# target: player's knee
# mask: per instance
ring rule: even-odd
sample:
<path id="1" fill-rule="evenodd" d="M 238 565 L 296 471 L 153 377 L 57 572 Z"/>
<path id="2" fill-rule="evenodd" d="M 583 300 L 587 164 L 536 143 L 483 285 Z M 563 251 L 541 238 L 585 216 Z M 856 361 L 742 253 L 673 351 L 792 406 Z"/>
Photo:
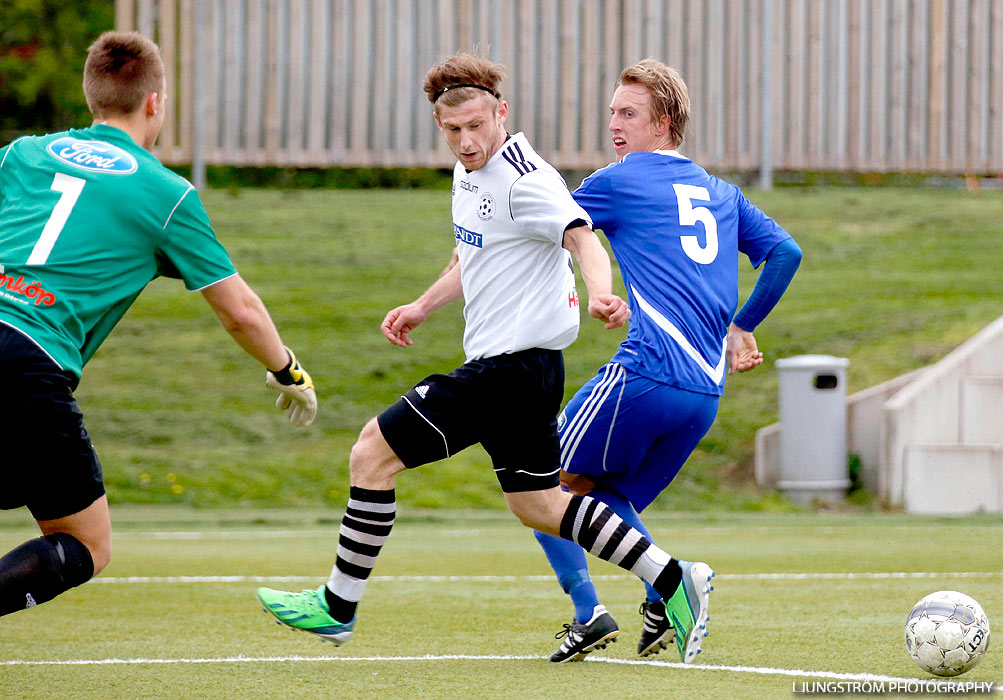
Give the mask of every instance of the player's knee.
<path id="1" fill-rule="evenodd" d="M 110 563 L 112 552 L 111 538 L 109 537 L 98 542 L 91 543 L 87 542 L 87 547 L 91 555 L 94 569 L 93 575 L 97 575 Z"/>
<path id="2" fill-rule="evenodd" d="M 399 461 L 387 444 L 376 420 L 372 419 L 364 427 L 350 454 L 350 470 L 352 484 L 367 488 L 388 489 L 387 483 L 392 483 L 393 477 L 400 469 Z"/>

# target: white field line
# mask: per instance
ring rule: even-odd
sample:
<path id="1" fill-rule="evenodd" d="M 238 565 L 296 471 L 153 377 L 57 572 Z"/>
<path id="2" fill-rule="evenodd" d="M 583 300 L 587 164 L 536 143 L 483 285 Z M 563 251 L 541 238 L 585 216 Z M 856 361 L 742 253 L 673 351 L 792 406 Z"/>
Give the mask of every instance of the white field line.
<path id="1" fill-rule="evenodd" d="M 338 524 L 325 529 L 285 530 L 233 530 L 211 531 L 161 531 L 151 532 L 143 531 L 129 532 L 114 532 L 113 536 L 117 538 L 140 537 L 155 540 L 197 540 L 220 539 L 299 539 L 307 537 L 318 537 L 337 538 L 338 530 Z M 482 534 L 491 531 L 483 528 L 469 528 L 467 529 L 445 529 L 436 531 L 436 535 L 451 536 L 461 536 Z"/>
<path id="2" fill-rule="evenodd" d="M 338 656 L 305 656 L 299 655 L 258 657 L 241 655 L 229 657 L 203 658 L 125 658 L 46 660 L 10 660 L 0 661 L 0 666 L 66 666 L 204 664 L 313 662 L 411 662 L 460 660 L 466 661 L 541 661 L 546 657 L 526 655 L 447 655 L 440 655 L 342 657 Z M 727 665 L 687 664 L 654 660 L 597 658 L 589 657 L 586 661 L 594 663 L 605 663 L 668 668 L 692 671 L 723 671 L 727 672 L 847 681 L 898 683 L 918 683 L 926 687 L 948 686 L 951 681 L 910 677 L 899 677 L 865 673 L 851 673 Z M 997 692 L 1003 689 L 998 683 L 992 688 Z"/>
<path id="3" fill-rule="evenodd" d="M 716 581 L 749 580 L 829 580 L 912 579 L 962 578 L 968 579 L 1003 578 L 1003 572 L 904 572 L 782 573 L 718 574 Z M 158 583 L 315 583 L 327 580 L 319 576 L 275 576 L 221 575 L 217 576 L 147 576 L 99 577 L 92 579 L 90 583 L 125 584 Z M 369 581 L 390 582 L 500 582 L 535 581 L 548 582 L 555 580 L 553 575 L 401 575 L 397 576 L 371 576 Z M 632 580 L 636 577 L 625 575 L 599 575 L 591 578 L 595 580 L 606 581 L 615 580 Z"/>

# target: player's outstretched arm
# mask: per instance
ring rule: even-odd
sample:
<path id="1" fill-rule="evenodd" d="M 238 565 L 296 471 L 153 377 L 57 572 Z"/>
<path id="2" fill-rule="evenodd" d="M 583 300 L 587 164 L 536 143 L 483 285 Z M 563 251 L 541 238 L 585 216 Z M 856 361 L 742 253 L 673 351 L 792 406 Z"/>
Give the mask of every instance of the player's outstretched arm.
<path id="1" fill-rule="evenodd" d="M 763 353 L 759 351 L 753 334 L 740 328 L 733 323 L 730 326 L 727 338 L 727 355 L 729 368 L 728 372 L 729 376 L 735 372 L 745 372 L 757 368 L 763 361 Z"/>
<path id="2" fill-rule="evenodd" d="M 446 268 L 437 280 L 415 302 L 397 307 L 388 312 L 381 324 L 381 331 L 390 342 L 401 347 L 412 345 L 413 341 L 408 334 L 427 319 L 433 311 L 461 297 L 463 293 L 461 280 L 460 265 L 457 261 Z"/>
<path id="3" fill-rule="evenodd" d="M 588 226 L 580 226 L 566 230 L 564 236 L 564 247 L 571 252 L 581 268 L 589 297 L 588 310 L 591 316 L 605 322 L 605 328 L 611 330 L 623 326 L 631 315 L 627 302 L 612 293 L 612 272 L 608 254 L 593 231 Z"/>
<path id="4" fill-rule="evenodd" d="M 317 409 L 316 395 L 311 377 L 299 364 L 293 353 L 284 346 L 268 312 L 258 296 L 237 274 L 203 289 L 203 295 L 218 317 L 225 329 L 244 350 L 267 368 L 266 385 L 281 392 L 276 404 L 280 409 L 288 410 L 290 421 L 297 426 L 309 426 L 314 419 Z"/>

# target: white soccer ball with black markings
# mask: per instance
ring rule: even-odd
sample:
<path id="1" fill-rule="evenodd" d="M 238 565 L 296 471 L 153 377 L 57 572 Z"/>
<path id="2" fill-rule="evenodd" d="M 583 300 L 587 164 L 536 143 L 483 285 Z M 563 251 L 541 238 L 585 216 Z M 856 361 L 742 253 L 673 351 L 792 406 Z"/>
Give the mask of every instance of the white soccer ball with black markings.
<path id="1" fill-rule="evenodd" d="M 919 667 L 932 674 L 939 676 L 957 676 L 973 668 L 981 659 L 988 648 L 990 632 L 987 616 L 979 604 L 969 596 L 955 591 L 938 591 L 923 598 L 914 606 L 907 619 L 905 630 L 905 642 L 908 653 Z"/>

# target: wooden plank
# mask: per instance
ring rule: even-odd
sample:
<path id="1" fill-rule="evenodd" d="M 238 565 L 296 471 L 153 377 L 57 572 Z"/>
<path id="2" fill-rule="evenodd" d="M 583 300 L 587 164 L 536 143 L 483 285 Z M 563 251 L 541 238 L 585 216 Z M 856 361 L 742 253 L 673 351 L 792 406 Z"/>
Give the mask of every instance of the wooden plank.
<path id="1" fill-rule="evenodd" d="M 264 0 L 248 0 L 246 11 L 247 22 L 246 31 L 246 88 L 243 94 L 242 108 L 244 112 L 243 127 L 243 137 L 244 161 L 253 164 L 257 164 L 263 162 L 263 152 L 262 115 L 264 107 L 264 81 L 265 47 Z"/>
<path id="2" fill-rule="evenodd" d="M 668 0 L 666 24 L 666 48 L 663 60 L 671 66 L 684 73 L 685 47 L 683 13 L 685 9 L 683 0 Z"/>
<path id="3" fill-rule="evenodd" d="M 393 73 L 395 80 L 392 88 L 389 108 L 393 121 L 392 141 L 391 146 L 396 156 L 398 165 L 409 166 L 415 165 L 415 145 L 411 138 L 413 120 L 424 117 L 426 111 L 417 104 L 417 93 L 421 92 L 421 85 L 415 85 L 410 73 L 415 60 L 412 7 L 410 2 L 398 3 L 393 20 L 395 24 L 395 62 Z"/>
<path id="4" fill-rule="evenodd" d="M 438 0 L 437 10 L 438 48 L 438 55 L 435 59 L 436 63 L 453 55 L 460 49 L 457 33 L 458 29 L 453 12 L 453 0 Z M 439 167 L 452 167 L 456 159 L 441 136 L 441 133 L 437 130 L 435 134 L 434 144 L 435 148 L 435 158 Z"/>
<path id="5" fill-rule="evenodd" d="M 308 7 L 308 71 L 306 105 L 307 114 L 306 127 L 306 149 L 307 161 L 318 166 L 327 164 L 329 159 L 326 153 L 326 132 L 328 84 L 328 76 L 330 47 L 328 41 L 329 9 L 327 0 L 311 0 Z"/>
<path id="6" fill-rule="evenodd" d="M 869 120 L 868 163 L 864 166 L 876 170 L 885 170 L 887 154 L 888 76 L 887 45 L 887 0 L 880 0 L 869 24 L 870 34 L 869 42 L 871 59 L 871 74 L 869 104 Z"/>
<path id="7" fill-rule="evenodd" d="M 601 75 L 600 52 L 596 50 L 599 36 L 600 14 L 599 0 L 583 0 L 582 11 L 582 36 L 581 40 L 583 68 L 581 78 L 581 116 L 579 138 L 579 169 L 590 170 L 598 162 L 601 155 L 600 121 L 605 113 L 604 87 Z"/>
<path id="8" fill-rule="evenodd" d="M 991 5 L 991 42 L 992 48 L 990 60 L 990 107 L 988 117 L 990 123 L 989 140 L 989 160 L 988 171 L 997 173 L 997 177 L 1003 177 L 1003 3 L 999 0 L 994 0 Z"/>
<path id="9" fill-rule="evenodd" d="M 601 37 L 602 54 L 600 96 L 600 101 L 603 106 L 599 132 L 598 157 L 596 167 L 607 164 L 615 158 L 615 154 L 612 150 L 611 139 L 608 128 L 609 122 L 609 113 L 608 108 L 617 84 L 621 72 L 627 65 L 623 55 L 620 33 L 620 20 L 618 11 L 613 2 L 604 1 L 602 7 L 602 18 Z"/>
<path id="10" fill-rule="evenodd" d="M 705 143 L 709 157 L 708 163 L 709 167 L 719 167 L 725 157 L 725 117 L 728 107 L 725 89 L 727 83 L 725 56 L 729 44 L 733 44 L 732 37 L 726 42 L 725 50 L 707 50 L 706 72 L 702 90 L 706 94 L 705 111 L 702 121 L 707 139 Z M 721 32 L 725 29 L 725 14 L 722 0 L 708 0 L 707 6 L 705 31 L 713 27 L 714 31 Z"/>
<path id="11" fill-rule="evenodd" d="M 740 82 L 741 108 L 739 112 L 738 127 L 739 132 L 736 144 L 738 151 L 738 167 L 743 170 L 753 170 L 756 166 L 761 136 L 761 98 L 760 91 L 763 67 L 762 54 L 762 33 L 763 29 L 761 0 L 745 4 L 740 26 L 748 29 L 744 32 L 743 61 Z"/>
<path id="12" fill-rule="evenodd" d="M 684 30 L 684 39 L 688 58 L 686 62 L 687 70 L 685 77 L 691 101 L 690 135 L 687 139 L 687 154 L 700 162 L 707 162 L 708 125 L 709 112 L 707 108 L 709 88 L 706 78 L 707 46 L 701 41 L 705 27 L 704 6 L 700 4 L 688 4 Z"/>
<path id="13" fill-rule="evenodd" d="M 950 95 L 949 108 L 949 160 L 947 167 L 954 172 L 962 171 L 966 168 L 967 154 L 967 139 L 968 125 L 967 102 L 969 67 L 969 60 L 967 55 L 968 29 L 968 18 L 967 5 L 960 3 L 949 4 L 951 32 L 949 39 L 950 43 L 949 54 Z"/>
<path id="14" fill-rule="evenodd" d="M 824 3 L 808 3 L 805 8 L 804 27 L 805 34 L 804 71 L 804 129 L 803 144 L 804 150 L 802 166 L 811 169 L 821 169 L 821 141 L 820 137 L 825 89 L 824 83 L 821 32 L 822 19 L 820 15 L 824 10 Z"/>
<path id="15" fill-rule="evenodd" d="M 848 17 L 847 36 L 847 112 L 845 140 L 846 144 L 846 169 L 856 170 L 861 162 L 864 140 L 862 135 L 866 122 L 863 112 L 866 101 L 863 91 L 865 73 L 868 69 L 863 60 L 862 15 L 864 11 L 863 0 L 849 0 L 847 12 Z"/>
<path id="16" fill-rule="evenodd" d="M 176 20 L 177 6 L 174 0 L 160 3 L 158 22 L 158 43 L 164 66 L 167 85 L 166 91 L 165 120 L 158 140 L 162 160 L 174 163 L 177 156 L 177 117 L 179 88 L 177 74 L 177 33 Z"/>
<path id="17" fill-rule="evenodd" d="M 528 26 L 522 26 L 518 30 L 519 75 L 512 75 L 514 99 L 518 106 L 518 121 L 510 120 L 510 132 L 525 132 L 535 147 L 540 148 L 538 136 L 540 129 L 538 125 L 539 120 L 536 82 L 539 70 L 539 52 L 533 30 Z M 520 19 L 524 21 L 529 17 L 536 17 L 538 10 L 536 0 L 519 0 Z"/>
<path id="18" fill-rule="evenodd" d="M 243 3 L 238 0 L 224 0 L 220 19 L 223 23 L 222 37 L 224 42 L 220 48 L 225 52 L 221 90 L 223 101 L 222 105 L 223 131 L 221 138 L 223 149 L 223 157 L 226 162 L 235 162 L 239 157 L 240 142 L 241 100 L 241 92 L 245 89 L 244 30 L 241 20 L 241 7 Z"/>
<path id="19" fill-rule="evenodd" d="M 580 62 L 579 51 L 581 44 L 578 21 L 581 9 L 578 2 L 565 2 L 558 5 L 559 17 L 556 30 L 559 37 L 559 64 L 556 68 L 558 84 L 559 101 L 555 128 L 560 167 L 569 168 L 577 167 L 576 157 L 580 149 L 579 138 L 582 107 L 580 103 L 582 66 Z"/>
<path id="20" fill-rule="evenodd" d="M 537 99 L 538 118 L 537 128 L 527 134 L 530 141 L 541 155 L 549 161 L 554 157 L 557 149 L 557 138 L 556 134 L 558 121 L 557 114 L 558 92 L 558 37 L 556 17 L 556 3 L 542 2 L 538 16 L 541 40 L 537 58 L 538 69 L 531 75 L 520 76 L 521 80 L 531 79 Z"/>
<path id="21" fill-rule="evenodd" d="M 373 164 L 387 165 L 388 147 L 390 135 L 390 123 L 389 118 L 392 108 L 389 101 L 390 90 L 388 85 L 389 77 L 389 67 L 388 48 L 392 41 L 386 0 L 373 0 L 373 26 L 371 50 L 371 71 L 369 88 L 372 93 L 372 107 L 370 111 L 372 130 L 369 147 Z"/>
<path id="22" fill-rule="evenodd" d="M 947 79 L 947 56 L 948 44 L 946 14 L 946 0 L 932 0 L 930 9 L 928 82 L 929 86 L 929 97 L 927 138 L 929 145 L 927 167 L 936 170 L 945 168 L 947 146 L 946 121 Z"/>
<path id="23" fill-rule="evenodd" d="M 643 14 L 642 31 L 642 45 L 641 52 L 644 57 L 653 57 L 661 59 L 664 54 L 663 10 L 664 0 L 643 0 L 642 10 Z"/>
<path id="24" fill-rule="evenodd" d="M 369 122 L 368 103 L 368 94 L 371 78 L 370 71 L 373 45 L 372 40 L 373 27 L 370 18 L 368 3 L 356 1 L 353 10 L 352 28 L 353 46 L 351 84 L 352 102 L 350 116 L 350 129 L 348 165 L 367 166 L 371 164 L 368 151 Z"/>
<path id="25" fill-rule="evenodd" d="M 133 31 L 135 28 L 135 0 L 115 0 L 115 29 L 118 31 Z"/>
<path id="26" fill-rule="evenodd" d="M 456 49 L 470 52 L 474 51 L 473 15 L 472 0 L 454 0 L 455 4 L 454 16 L 456 36 Z"/>
<path id="27" fill-rule="evenodd" d="M 184 162 L 190 162 L 192 158 L 192 146 L 194 103 L 194 86 L 193 77 L 195 48 L 194 25 L 194 0 L 181 0 L 180 11 L 179 59 L 180 88 L 178 92 L 179 100 L 179 159 Z"/>
<path id="28" fill-rule="evenodd" d="M 806 77 L 805 72 L 805 10 L 803 0 L 793 0 L 786 8 L 786 51 L 784 72 L 787 77 L 787 88 L 784 102 L 786 106 L 784 114 L 787 121 L 787 137 L 781 141 L 783 146 L 785 168 L 802 168 L 804 161 L 805 139 L 805 112 L 807 96 L 805 90 Z"/>
<path id="29" fill-rule="evenodd" d="M 155 30 L 157 13 L 154 4 L 153 0 L 139 0 L 136 18 L 136 27 L 137 31 L 152 40 L 156 40 L 156 35 Z"/>
<path id="30" fill-rule="evenodd" d="M 632 64 L 646 57 L 643 42 L 643 0 L 623 0 L 623 14 L 621 18 L 623 29 L 623 34 L 622 38 L 623 46 L 622 52 L 624 65 Z"/>
<path id="31" fill-rule="evenodd" d="M 221 11 L 216 3 L 206 2 L 204 6 L 204 24 L 200 32 L 196 26 L 197 35 L 203 43 L 202 54 L 203 67 L 202 116 L 203 152 L 206 163 L 219 163 L 224 159 L 220 143 L 220 134 L 219 121 L 222 99 L 220 95 L 221 71 L 223 62 L 222 23 Z"/>
<path id="32" fill-rule="evenodd" d="M 329 139 L 333 162 L 341 166 L 345 161 L 348 148 L 347 135 L 350 99 L 349 92 L 351 86 L 348 78 L 351 68 L 351 13 L 348 5 L 351 0 L 332 0 L 331 24 L 328 35 L 332 48 L 330 69 L 332 73 L 329 106 L 330 114 Z"/>
<path id="33" fill-rule="evenodd" d="M 518 124 L 521 114 L 521 106 L 518 101 L 512 98 L 512 88 L 515 76 L 519 74 L 519 52 L 517 40 L 517 26 L 518 3 L 508 2 L 502 2 L 497 6 L 498 12 L 498 61 L 506 66 L 508 78 L 502 86 L 503 99 L 507 102 L 509 111 L 508 124 Z"/>
<path id="34" fill-rule="evenodd" d="M 832 147 L 835 169 L 845 169 L 847 155 L 848 99 L 849 74 L 848 67 L 849 57 L 848 53 L 849 29 L 849 7 L 848 0 L 839 0 L 837 11 L 833 68 L 836 91 L 833 110 L 834 114 L 832 122 Z"/>
<path id="35" fill-rule="evenodd" d="M 928 48 L 929 4 L 922 4 L 910 7 L 908 27 L 907 88 L 907 102 L 905 119 L 906 143 L 905 167 L 910 170 L 921 170 L 927 157 L 928 131 L 928 71 L 929 67 Z"/>
<path id="36" fill-rule="evenodd" d="M 279 22 L 280 0 L 265 0 L 265 66 L 263 90 L 264 96 L 263 122 L 264 126 L 264 143 L 263 154 L 265 163 L 276 164 L 280 156 L 281 127 L 280 98 L 285 81 L 285 75 L 279 72 Z"/>
<path id="37" fill-rule="evenodd" d="M 977 175 L 986 171 L 987 163 L 985 148 L 986 139 L 984 135 L 986 125 L 985 102 L 988 91 L 986 80 L 988 65 L 988 47 L 985 29 L 989 22 L 989 10 L 987 0 L 971 0 L 970 6 L 968 47 L 970 56 L 968 76 L 968 96 L 966 110 L 969 120 L 966 149 L 965 173 Z"/>

